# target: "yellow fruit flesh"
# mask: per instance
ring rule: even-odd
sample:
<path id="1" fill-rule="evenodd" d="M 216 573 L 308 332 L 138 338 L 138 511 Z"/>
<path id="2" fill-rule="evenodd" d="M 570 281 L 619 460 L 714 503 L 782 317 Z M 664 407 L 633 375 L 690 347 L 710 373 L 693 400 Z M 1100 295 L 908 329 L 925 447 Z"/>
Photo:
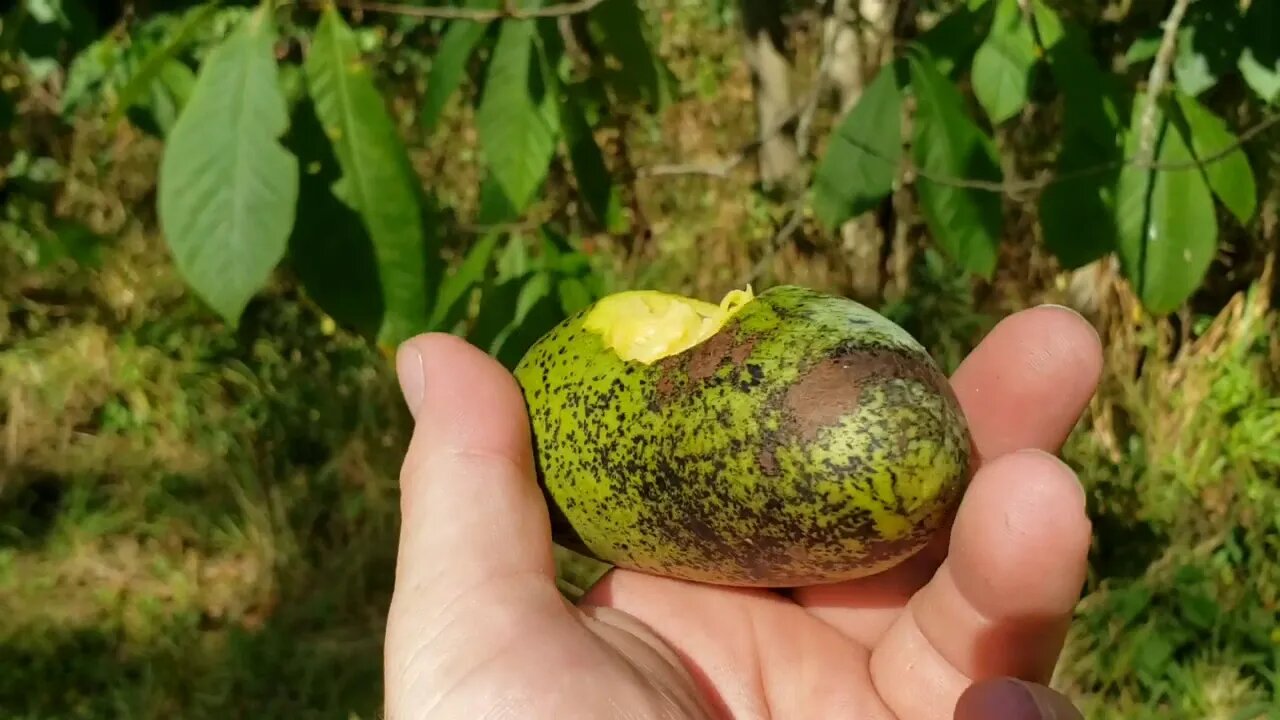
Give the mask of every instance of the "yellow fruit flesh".
<path id="1" fill-rule="evenodd" d="M 736 313 L 755 298 L 750 286 L 744 290 L 735 290 L 728 292 L 718 305 L 703 301 L 655 291 L 626 291 L 602 298 L 584 319 L 584 328 L 600 335 L 605 345 L 625 360 L 649 364 L 684 351 L 710 338 Z"/>

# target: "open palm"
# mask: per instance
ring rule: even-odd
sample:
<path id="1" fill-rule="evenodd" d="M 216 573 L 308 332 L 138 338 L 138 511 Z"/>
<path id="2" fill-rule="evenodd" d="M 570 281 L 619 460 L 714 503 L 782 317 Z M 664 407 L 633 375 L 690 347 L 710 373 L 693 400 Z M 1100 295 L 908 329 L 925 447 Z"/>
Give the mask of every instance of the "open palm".
<path id="1" fill-rule="evenodd" d="M 1082 490 L 1071 471 L 1054 456 L 1094 391 L 1102 362 L 1097 335 L 1079 316 L 1060 308 L 1041 307 L 1011 316 L 993 330 L 951 379 L 974 432 L 975 474 L 953 524 L 925 552 L 885 574 L 852 582 L 777 592 L 708 586 L 613 570 L 576 607 L 562 599 L 555 585 L 549 517 L 535 479 L 527 418 L 515 381 L 499 364 L 461 341 L 444 335 L 421 336 L 407 343 L 398 356 L 401 382 L 417 425 L 402 471 L 402 529 L 395 590 L 386 635 L 386 709 L 389 720 L 428 718 L 844 718 L 887 719 L 1075 717 L 1066 702 L 1043 687 L 1055 664 L 1085 573 L 1090 531 Z M 1017 677 L 1030 683 L 986 681 Z"/>

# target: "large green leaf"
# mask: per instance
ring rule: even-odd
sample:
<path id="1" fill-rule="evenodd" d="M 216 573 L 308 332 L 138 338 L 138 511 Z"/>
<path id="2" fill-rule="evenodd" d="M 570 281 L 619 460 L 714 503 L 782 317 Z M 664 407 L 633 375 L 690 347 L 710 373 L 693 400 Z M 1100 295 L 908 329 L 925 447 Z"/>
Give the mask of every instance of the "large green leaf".
<path id="1" fill-rule="evenodd" d="M 902 155 L 902 86 L 906 81 L 903 64 L 896 62 L 881 69 L 834 132 L 815 172 L 813 192 L 813 207 L 818 218 L 829 230 L 873 208 L 892 192 L 899 172 Z"/>
<path id="2" fill-rule="evenodd" d="M 535 48 L 536 24 L 531 20 L 507 20 L 503 23 L 488 69 L 483 95 L 476 119 L 481 143 L 489 170 L 517 212 L 525 210 L 543 183 L 556 150 L 557 124 L 554 110 L 555 100 L 546 85 L 545 77 L 539 66 L 540 56 Z"/>
<path id="3" fill-rule="evenodd" d="M 297 161 L 278 141 L 287 129 L 289 119 L 278 81 L 273 46 L 276 34 L 268 13 L 261 11 L 247 17 L 238 29 L 207 57 L 184 111 L 169 136 L 160 169 L 158 209 L 161 226 L 180 272 L 198 295 L 230 323 L 236 324 L 251 297 L 262 288 L 283 256 L 294 219 L 299 180 Z"/>
<path id="4" fill-rule="evenodd" d="M 605 163 L 604 156 L 588 123 L 578 96 L 566 91 L 561 97 L 560 113 L 569 157 L 577 183 L 578 190 L 596 223 L 607 228 L 616 229 L 622 222 L 622 200 L 620 188 L 613 180 Z"/>
<path id="5" fill-rule="evenodd" d="M 913 151 L 919 174 L 917 182 L 920 205 L 928 227 L 939 245 L 967 271 L 988 278 L 994 272 L 1003 219 L 1001 194 L 990 190 L 964 186 L 966 181 L 1001 182 L 1002 176 L 993 145 L 965 112 L 962 97 L 954 84 L 939 73 L 927 54 L 918 49 L 908 55 L 912 87 L 917 103 Z"/>
<path id="6" fill-rule="evenodd" d="M 612 57 L 618 63 L 618 72 L 610 78 L 612 86 L 627 99 L 638 99 L 657 109 L 664 105 L 668 97 L 665 84 L 666 68 L 651 48 L 645 36 L 646 21 L 635 0 L 606 0 L 592 9 L 587 19 L 599 40 L 601 51 Z"/>
<path id="7" fill-rule="evenodd" d="M 583 86 L 565 85 L 556 70 L 565 54 L 559 27 L 552 21 L 543 20 L 538 27 L 539 31 L 536 45 L 539 55 L 539 65 L 549 92 L 555 95 L 560 123 L 579 194 L 583 199 L 591 219 L 599 226 L 615 231 L 625 229 L 625 219 L 622 214 L 622 191 L 612 178 L 588 120 L 585 106 L 588 100 Z"/>
<path id="8" fill-rule="evenodd" d="M 1096 63 L 1083 28 L 1063 21 L 1044 3 L 1037 2 L 1034 9 L 1050 72 L 1063 97 L 1063 141 L 1057 164 L 1058 179 L 1043 192 L 1040 199 L 1040 221 L 1045 244 L 1065 267 L 1076 268 L 1098 259 L 1115 249 L 1116 233 L 1114 202 L 1115 185 L 1123 158 L 1123 117 L 1127 117 L 1127 110 L 1123 107 L 1124 91 L 1113 74 L 1106 72 Z"/>
<path id="9" fill-rule="evenodd" d="M 1196 157 L 1205 163 L 1204 168 L 1205 176 L 1210 187 L 1226 208 L 1236 216 L 1242 224 L 1248 224 L 1256 209 L 1257 191 L 1255 179 L 1246 155 L 1238 145 L 1237 137 L 1228 129 L 1225 121 L 1191 96 L 1177 92 L 1176 98 L 1190 132 L 1191 147 Z M 1224 156 L 1216 157 L 1230 148 L 1234 148 Z"/>
<path id="10" fill-rule="evenodd" d="M 1203 280 L 1216 250 L 1218 231 L 1212 195 L 1203 173 L 1193 165 L 1182 169 L 1150 169 L 1130 163 L 1121 171 L 1117 191 L 1118 252 L 1122 268 L 1147 310 L 1158 315 L 1172 312 L 1192 295 Z M 1159 165 L 1183 165 L 1192 163 L 1193 155 L 1177 128 L 1160 111 L 1153 155 Z M 1126 149 L 1130 158 L 1136 154 L 1141 118 L 1141 107 L 1133 113 Z"/>
<path id="11" fill-rule="evenodd" d="M 290 263 L 309 296 L 337 322 L 374 339 L 381 327 L 384 310 L 383 295 L 372 241 L 359 213 L 333 195 L 333 189 L 342 177 L 342 170 L 330 141 L 310 99 L 305 99 L 295 107 L 287 143 L 298 158 L 302 170 L 297 219 L 290 241 Z"/>
<path id="12" fill-rule="evenodd" d="M 449 99 L 457 90 L 465 75 L 466 66 L 480 40 L 488 29 L 489 24 L 467 20 L 460 20 L 450 23 L 439 48 L 433 57 L 423 101 L 420 122 L 426 133 L 434 131 Z M 475 4 L 485 8 L 497 6 L 495 0 L 484 0 Z"/>
<path id="13" fill-rule="evenodd" d="M 1013 117 L 1026 105 L 1031 72 L 1037 60 L 1035 38 L 1031 25 L 1017 0 L 998 0 L 996 12 L 987 37 L 974 54 L 971 73 L 975 97 L 994 124 L 1000 124 Z"/>
<path id="14" fill-rule="evenodd" d="M 331 139 L 343 176 L 333 192 L 361 215 L 375 249 L 385 310 L 378 341 L 385 346 L 395 345 L 426 328 L 429 308 L 426 232 L 420 187 L 395 124 L 362 59 L 354 33 L 332 6 L 325 13 L 315 35 L 305 68 L 316 112 Z"/>

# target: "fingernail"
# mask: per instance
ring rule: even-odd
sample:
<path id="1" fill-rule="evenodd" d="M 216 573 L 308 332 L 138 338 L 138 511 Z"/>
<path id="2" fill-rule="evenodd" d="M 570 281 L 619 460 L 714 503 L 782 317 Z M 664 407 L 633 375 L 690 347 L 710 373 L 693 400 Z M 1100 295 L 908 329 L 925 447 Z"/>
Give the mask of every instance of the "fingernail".
<path id="1" fill-rule="evenodd" d="M 403 397 L 410 412 L 416 418 L 423 397 L 425 384 L 425 376 L 422 356 L 419 350 L 411 344 L 406 343 L 398 348 L 396 358 L 396 365 L 398 378 Z"/>
<path id="2" fill-rule="evenodd" d="M 1053 303 L 1044 303 L 1039 307 L 1050 308 L 1065 311 L 1075 316 L 1092 330 L 1096 336 L 1101 337 L 1097 327 L 1084 316 L 1082 312 L 1074 308 L 1065 305 Z"/>
<path id="3" fill-rule="evenodd" d="M 1010 677 L 976 684 L 963 694 L 956 710 L 955 717 L 959 720 L 1054 720 L 1054 715 L 1046 713 L 1030 689 L 1023 683 Z"/>
<path id="4" fill-rule="evenodd" d="M 1078 473 L 1066 462 L 1060 456 L 1038 448 L 1026 448 L 1015 452 L 1017 454 L 1029 457 L 1036 457 L 1045 459 L 1062 468 L 1063 472 L 1071 478 L 1079 490 L 1079 501 L 1082 507 L 1087 507 L 1088 498 L 1086 489 Z"/>

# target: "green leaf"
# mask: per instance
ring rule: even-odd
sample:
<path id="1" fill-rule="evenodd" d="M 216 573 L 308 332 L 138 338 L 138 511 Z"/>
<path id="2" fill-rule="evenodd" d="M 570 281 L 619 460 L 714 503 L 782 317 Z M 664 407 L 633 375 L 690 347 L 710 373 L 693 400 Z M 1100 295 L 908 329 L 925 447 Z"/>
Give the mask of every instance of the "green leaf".
<path id="1" fill-rule="evenodd" d="M 481 293 L 479 309 L 467 337 L 468 342 L 487 352 L 491 352 L 496 340 L 512 321 L 514 306 L 526 277 L 522 274 L 511 277 L 487 277 Z"/>
<path id="2" fill-rule="evenodd" d="M 372 240 L 378 263 L 385 313 L 378 341 L 384 346 L 393 346 L 426 328 L 429 305 L 426 231 L 420 186 L 396 126 L 361 57 L 355 35 L 332 6 L 325 13 L 316 33 L 304 68 L 317 114 L 332 142 L 343 176 L 333 190 L 337 196 L 360 214 Z"/>
<path id="3" fill-rule="evenodd" d="M 112 124 L 118 122 L 123 113 L 140 101 L 162 74 L 188 45 L 194 36 L 213 16 L 219 8 L 216 3 L 205 3 L 190 9 L 164 42 L 147 55 L 139 67 L 120 90 L 116 99 L 116 106 L 108 121 Z"/>
<path id="4" fill-rule="evenodd" d="M 1257 188 L 1252 168 L 1235 135 L 1229 129 L 1225 121 L 1192 97 L 1178 92 L 1176 98 L 1190 132 L 1191 147 L 1196 158 L 1207 164 L 1202 167 L 1209 186 L 1230 212 L 1243 224 L 1247 224 L 1254 215 L 1257 201 Z M 1224 152 L 1226 156 L 1214 158 Z"/>
<path id="5" fill-rule="evenodd" d="M 1192 165 L 1186 169 L 1146 169 L 1130 163 L 1121 171 L 1118 184 L 1116 210 L 1119 233 L 1118 250 L 1122 268 L 1146 308 L 1154 314 L 1166 314 L 1176 309 L 1200 286 L 1216 251 L 1218 231 L 1212 195 L 1203 173 Z M 1158 165 L 1191 164 L 1194 158 L 1179 131 L 1160 110 L 1154 156 Z M 1133 114 L 1126 149 L 1127 156 L 1135 157 L 1141 118 L 1140 104 Z"/>
<path id="6" fill-rule="evenodd" d="M 452 332 L 454 327 L 463 317 L 471 292 L 482 284 L 498 241 L 501 236 L 497 233 L 488 233 L 472 246 L 457 269 L 443 281 L 438 296 L 430 323 L 432 329 L 439 332 Z"/>
<path id="7" fill-rule="evenodd" d="M 1114 204 L 1115 183 L 1119 172 L 1118 158 L 1112 154 L 1103 152 L 1080 133 L 1065 134 L 1056 169 L 1061 179 L 1048 186 L 1041 195 L 1039 203 L 1040 226 L 1045 245 L 1066 269 L 1077 269 L 1103 257 L 1115 249 L 1117 234 Z M 1114 170 L 1083 173 L 1110 162 L 1117 162 Z"/>
<path id="8" fill-rule="evenodd" d="M 1153 59 L 1157 53 L 1162 42 L 1162 32 L 1153 31 L 1136 39 L 1130 46 L 1123 57 L 1127 66 L 1137 65 L 1145 61 Z"/>
<path id="9" fill-rule="evenodd" d="M 605 0 L 589 12 L 588 21 L 598 39 L 600 50 L 618 63 L 619 69 L 616 74 L 610 73 L 611 86 L 624 97 L 646 103 L 653 109 L 659 109 L 665 105 L 668 95 L 665 82 L 666 70 L 658 56 L 653 52 L 645 35 L 646 21 L 635 0 Z"/>
<path id="10" fill-rule="evenodd" d="M 954 84 L 939 73 L 926 54 L 918 51 L 909 54 L 912 87 L 917 103 L 915 123 L 914 154 L 919 176 L 917 181 L 920 204 L 927 224 L 939 245 L 967 271 L 988 279 L 994 271 L 1002 223 L 1002 196 L 989 190 L 958 186 L 957 181 L 1001 182 L 1002 176 L 992 143 L 965 113 L 963 99 Z"/>
<path id="11" fill-rule="evenodd" d="M 514 223 L 519 219 L 520 213 L 514 208 L 495 178 L 490 174 L 484 178 L 479 189 L 479 206 L 476 221 L 478 225 L 494 225 Z"/>
<path id="12" fill-rule="evenodd" d="M 552 274 L 545 272 L 536 272 L 527 277 L 516 298 L 515 313 L 510 322 L 495 340 L 490 350 L 496 359 L 511 371 L 530 347 L 566 317 L 555 289 Z"/>
<path id="13" fill-rule="evenodd" d="M 1066 29 L 1061 19 L 1051 6 L 1046 5 L 1044 0 L 1032 0 L 1032 16 L 1040 47 L 1046 50 L 1055 46 L 1065 37 Z"/>
<path id="14" fill-rule="evenodd" d="M 1280 3 L 1275 0 L 1254 0 L 1249 6 L 1242 24 L 1246 35 L 1245 47 L 1238 60 L 1238 67 L 1245 81 L 1265 103 L 1280 103 L 1280 29 Z"/>
<path id="15" fill-rule="evenodd" d="M 306 98 L 295 107 L 287 144 L 298 158 L 302 169 L 297 219 L 289 244 L 290 262 L 309 297 L 340 325 L 354 329 L 369 338 L 376 338 L 384 313 L 383 295 L 373 243 L 359 214 L 333 194 L 333 188 L 342 177 L 342 171 L 332 145 L 310 99 Z"/>
<path id="16" fill-rule="evenodd" d="M 623 220 L 621 190 L 613 180 L 605 163 L 603 154 L 588 123 L 581 104 L 576 96 L 569 92 L 564 92 L 561 97 L 560 113 L 569 157 L 577 183 L 578 190 L 596 223 L 603 227 L 617 231 Z"/>
<path id="17" fill-rule="evenodd" d="M 1102 257 L 1115 249 L 1117 233 L 1114 206 L 1114 193 L 1120 167 L 1123 161 L 1123 124 L 1125 92 L 1115 76 L 1099 67 L 1089 47 L 1086 32 L 1076 24 L 1060 22 L 1047 7 L 1038 6 L 1035 13 L 1040 27 L 1057 26 L 1056 40 L 1047 46 L 1046 58 L 1051 74 L 1063 97 L 1063 143 L 1058 156 L 1056 171 L 1059 179 L 1044 190 L 1040 199 L 1040 221 L 1045 244 L 1066 268 L 1078 268 Z"/>
<path id="18" fill-rule="evenodd" d="M 622 214 L 622 201 L 621 190 L 613 180 L 605 163 L 603 152 L 597 143 L 585 110 L 585 89 L 581 86 L 565 86 L 555 70 L 564 54 L 558 25 L 545 21 L 539 25 L 537 46 L 540 56 L 540 65 L 548 90 L 556 97 L 558 104 L 557 111 L 579 193 L 584 201 L 590 217 L 598 226 L 617 232 L 625 230 L 625 219 Z"/>
<path id="19" fill-rule="evenodd" d="M 578 601 L 614 567 L 610 564 L 596 559 L 590 556 L 573 551 L 557 543 L 553 547 L 554 558 L 557 572 L 556 577 L 557 587 L 565 598 L 574 603 Z"/>
<path id="20" fill-rule="evenodd" d="M 818 219 L 830 230 L 848 220 L 872 209 L 894 190 L 902 157 L 902 86 L 906 81 L 903 64 L 896 62 L 881 68 L 832 135 L 814 176 L 813 207 Z"/>
<path id="21" fill-rule="evenodd" d="M 176 123 L 194 88 L 196 81 L 196 76 L 189 66 L 177 60 L 170 60 L 160 70 L 148 91 L 149 99 L 146 104 L 151 120 L 161 136 L 167 135 Z"/>
<path id="22" fill-rule="evenodd" d="M 1017 0 L 999 0 L 993 22 L 986 38 L 973 57 L 972 76 L 974 94 L 993 124 L 1001 124 L 1016 115 L 1027 104 L 1030 75 L 1037 59 L 1035 36 Z"/>
<path id="23" fill-rule="evenodd" d="M 252 15 L 206 58 L 188 103 L 168 139 L 159 174 L 158 209 L 161 226 L 181 274 L 201 298 L 230 323 L 236 324 L 249 300 L 264 286 L 282 256 L 294 221 L 299 179 L 296 159 L 278 142 L 288 127 L 288 116 L 279 85 L 273 47 L 276 34 L 268 13 L 260 11 Z"/>
<path id="24" fill-rule="evenodd" d="M 941 74 L 953 78 L 969 64 L 976 50 L 982 43 L 988 29 L 995 3 L 989 2 L 974 7 L 975 3 L 960 4 L 936 24 L 920 35 L 915 42 L 927 50 Z"/>
<path id="25" fill-rule="evenodd" d="M 428 134 L 434 131 L 450 97 L 456 92 L 464 77 L 467 64 L 477 45 L 488 29 L 490 24 L 466 20 L 459 20 L 451 23 L 443 38 L 439 49 L 432 59 L 421 111 L 420 123 Z M 496 2 L 487 0 L 476 5 L 486 8 L 496 7 Z"/>
<path id="26" fill-rule="evenodd" d="M 554 114 L 554 99 L 548 91 L 534 43 L 536 28 L 533 20 L 505 20 L 489 65 L 482 99 L 476 118 L 481 144 L 489 170 L 516 211 L 521 212 L 529 205 L 545 178 L 556 150 L 557 130 Z"/>

